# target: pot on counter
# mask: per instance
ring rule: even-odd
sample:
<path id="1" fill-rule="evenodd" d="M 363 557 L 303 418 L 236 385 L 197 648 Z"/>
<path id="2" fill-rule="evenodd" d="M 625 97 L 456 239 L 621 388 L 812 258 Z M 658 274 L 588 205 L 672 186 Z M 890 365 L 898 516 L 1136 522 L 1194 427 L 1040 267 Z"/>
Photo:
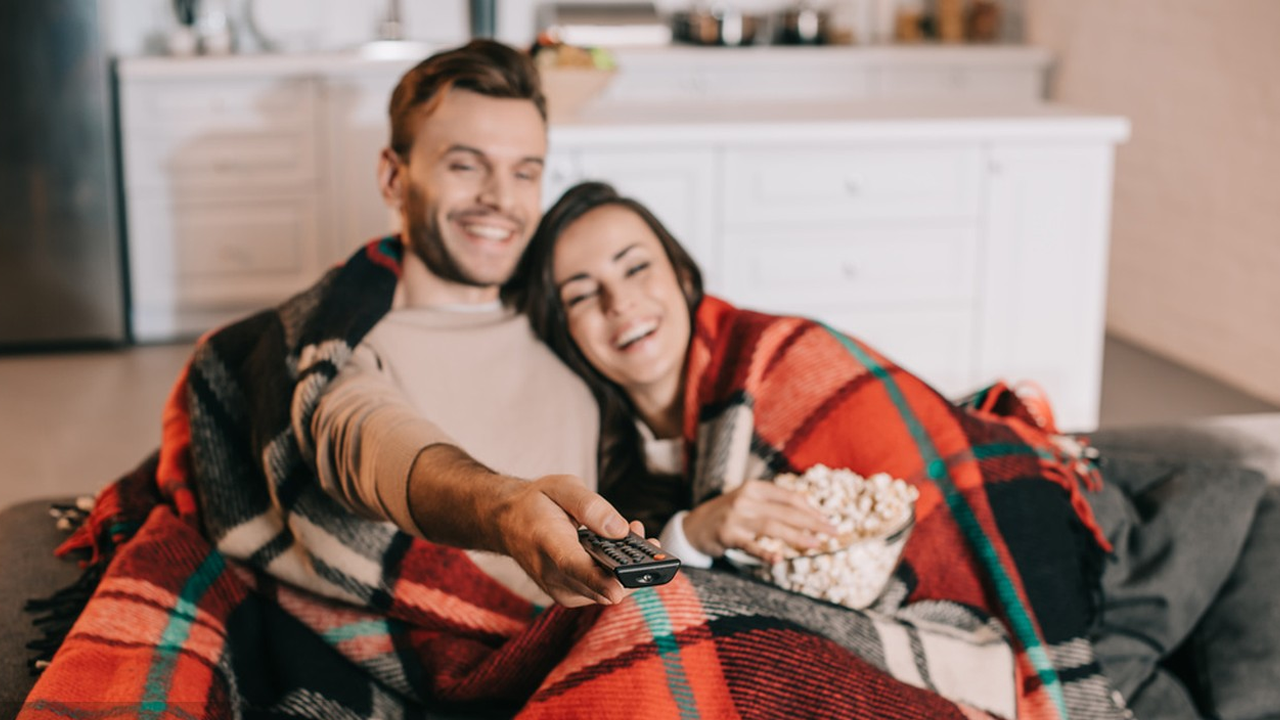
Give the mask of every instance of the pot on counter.
<path id="1" fill-rule="evenodd" d="M 831 17 L 829 11 L 817 9 L 807 2 L 798 2 L 778 13 L 775 19 L 776 25 L 776 43 L 784 45 L 810 45 L 825 44 L 829 39 L 831 28 Z"/>
<path id="2" fill-rule="evenodd" d="M 703 45 L 744 46 L 754 43 L 763 23 L 763 18 L 756 15 L 746 14 L 732 8 L 721 8 L 709 10 L 693 10 L 686 12 L 677 12 L 672 15 L 674 40 Z"/>

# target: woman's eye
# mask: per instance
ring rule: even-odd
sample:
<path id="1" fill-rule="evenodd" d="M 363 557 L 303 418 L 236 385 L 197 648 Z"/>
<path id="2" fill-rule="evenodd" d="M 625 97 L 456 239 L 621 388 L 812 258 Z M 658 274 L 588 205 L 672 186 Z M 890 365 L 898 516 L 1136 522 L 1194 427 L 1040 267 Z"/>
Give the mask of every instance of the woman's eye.
<path id="1" fill-rule="evenodd" d="M 627 271 L 625 275 L 629 277 L 637 274 L 649 268 L 651 263 L 645 261 L 631 267 Z"/>
<path id="2" fill-rule="evenodd" d="M 564 300 L 566 308 L 571 308 L 579 304 L 595 297 L 598 293 L 598 291 L 591 291 L 575 294 L 568 297 Z"/>

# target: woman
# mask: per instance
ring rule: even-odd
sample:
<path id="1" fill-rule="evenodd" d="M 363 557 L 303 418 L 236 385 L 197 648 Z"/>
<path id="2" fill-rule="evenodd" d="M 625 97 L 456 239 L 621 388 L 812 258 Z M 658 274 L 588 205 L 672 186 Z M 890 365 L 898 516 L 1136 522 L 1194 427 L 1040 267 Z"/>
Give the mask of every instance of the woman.
<path id="1" fill-rule="evenodd" d="M 1035 689 L 1042 680 L 1060 708 L 1063 695 L 1052 657 L 1084 638 L 1091 616 L 1101 555 L 1106 546 L 1079 488 L 1097 481 L 1096 474 L 1028 413 L 1010 392 L 989 391 L 971 408 L 958 407 L 866 345 L 814 322 L 740 310 L 702 293 L 700 273 L 690 257 L 647 209 L 602 183 L 584 183 L 569 190 L 543 218 L 506 297 L 528 313 L 535 331 L 590 385 L 601 407 L 600 489 L 622 513 L 643 520 L 649 532 L 664 525 L 664 545 L 691 564 L 706 564 L 732 547 L 771 560 L 757 543 L 758 536 L 776 536 L 803 548 L 833 530 L 798 497 L 767 482 L 781 472 L 802 472 L 819 463 L 868 475 L 885 471 L 917 486 L 916 526 L 903 554 L 898 601 L 946 600 L 1000 615 L 1019 646 L 1019 674 Z"/>

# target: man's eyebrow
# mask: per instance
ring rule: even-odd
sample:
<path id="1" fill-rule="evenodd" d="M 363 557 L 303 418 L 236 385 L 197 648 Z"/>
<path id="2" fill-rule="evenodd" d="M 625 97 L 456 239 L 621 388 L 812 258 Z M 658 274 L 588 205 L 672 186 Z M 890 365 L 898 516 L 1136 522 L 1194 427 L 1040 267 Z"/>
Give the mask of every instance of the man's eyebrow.
<path id="1" fill-rule="evenodd" d="M 482 150 L 478 148 L 461 144 L 455 144 L 448 147 L 445 151 L 445 155 L 455 152 L 462 152 L 473 155 L 486 162 L 489 161 L 488 155 Z M 528 156 L 519 160 L 520 164 L 529 163 L 533 163 L 541 166 L 545 166 L 545 161 L 543 157 L 537 156 Z"/>
<path id="2" fill-rule="evenodd" d="M 576 274 L 567 278 L 556 285 L 557 290 L 561 289 L 566 285 L 579 280 L 590 280 L 588 274 L 584 272 Z M 632 250 L 639 247 L 639 243 L 632 243 L 615 254 L 611 259 L 612 263 L 620 260 Z"/>

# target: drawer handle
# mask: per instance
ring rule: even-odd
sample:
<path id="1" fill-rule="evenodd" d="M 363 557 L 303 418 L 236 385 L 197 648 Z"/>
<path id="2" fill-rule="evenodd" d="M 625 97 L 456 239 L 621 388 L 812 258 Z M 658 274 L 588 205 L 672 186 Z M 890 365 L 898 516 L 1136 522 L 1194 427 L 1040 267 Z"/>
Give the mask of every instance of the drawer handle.
<path id="1" fill-rule="evenodd" d="M 841 275 L 847 280 L 855 280 L 858 274 L 857 267 L 852 261 L 843 261 L 841 264 Z"/>
<path id="2" fill-rule="evenodd" d="M 846 194 L 851 196 L 855 196 L 859 195 L 861 191 L 860 185 L 854 178 L 846 177 L 843 183 Z"/>

